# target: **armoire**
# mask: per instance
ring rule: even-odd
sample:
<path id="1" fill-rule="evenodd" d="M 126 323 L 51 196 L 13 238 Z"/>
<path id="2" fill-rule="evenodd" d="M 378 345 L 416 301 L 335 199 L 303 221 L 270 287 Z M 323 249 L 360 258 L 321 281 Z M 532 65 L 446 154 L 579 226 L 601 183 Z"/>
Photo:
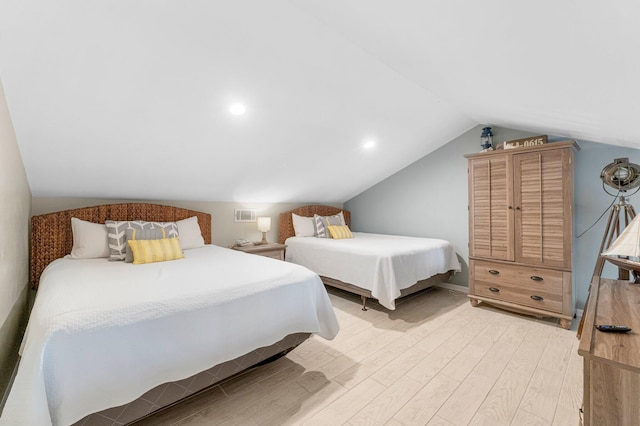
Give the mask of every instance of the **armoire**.
<path id="1" fill-rule="evenodd" d="M 472 307 L 481 302 L 488 303 L 519 312 L 541 317 L 556 317 L 563 328 L 569 328 L 574 315 L 574 294 L 572 280 L 573 198 L 574 154 L 580 149 L 576 141 L 561 141 L 530 147 L 497 150 L 466 155 L 468 162 L 469 200 L 469 296 Z"/>

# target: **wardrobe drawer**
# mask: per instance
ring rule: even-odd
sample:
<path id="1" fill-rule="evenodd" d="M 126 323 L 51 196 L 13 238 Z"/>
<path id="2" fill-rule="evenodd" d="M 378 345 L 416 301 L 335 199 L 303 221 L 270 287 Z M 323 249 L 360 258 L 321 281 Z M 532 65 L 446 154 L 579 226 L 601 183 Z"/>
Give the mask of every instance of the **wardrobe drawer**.
<path id="1" fill-rule="evenodd" d="M 549 293 L 544 291 L 508 286 L 489 283 L 477 280 L 474 284 L 474 295 L 490 298 L 521 305 L 533 307 L 544 310 L 561 313 L 563 306 L 562 294 L 554 293 Z"/>
<path id="2" fill-rule="evenodd" d="M 478 296 L 549 311 L 563 313 L 563 272 L 559 271 L 530 266 L 514 265 L 478 260 L 471 260 L 472 275 L 473 279 L 470 288 L 470 294 Z"/>
<path id="3" fill-rule="evenodd" d="M 510 287 L 518 289 L 526 289 L 534 292 L 542 292 L 557 295 L 561 298 L 563 291 L 563 271 L 545 269 L 534 267 L 511 265 L 482 261 L 473 261 L 473 269 L 475 280 L 491 284 Z"/>

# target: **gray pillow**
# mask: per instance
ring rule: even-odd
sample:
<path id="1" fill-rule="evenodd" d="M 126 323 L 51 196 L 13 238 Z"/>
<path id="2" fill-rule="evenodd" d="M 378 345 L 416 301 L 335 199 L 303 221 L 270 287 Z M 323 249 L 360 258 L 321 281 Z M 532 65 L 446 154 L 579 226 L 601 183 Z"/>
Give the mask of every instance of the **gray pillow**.
<path id="1" fill-rule="evenodd" d="M 179 237 L 178 230 L 176 222 L 157 222 L 135 221 L 116 221 L 108 220 L 104 223 L 107 228 L 107 235 L 110 252 L 109 261 L 122 261 L 126 259 L 127 240 L 126 229 L 132 229 L 142 230 L 145 229 L 155 229 L 164 228 L 167 238 Z"/>
<path id="2" fill-rule="evenodd" d="M 328 226 L 331 225 L 341 226 L 345 225 L 344 217 L 342 211 L 339 214 L 331 216 L 322 216 L 315 214 L 314 217 L 314 221 L 315 231 L 316 237 L 323 238 L 330 238 L 330 234 L 328 230 Z"/>

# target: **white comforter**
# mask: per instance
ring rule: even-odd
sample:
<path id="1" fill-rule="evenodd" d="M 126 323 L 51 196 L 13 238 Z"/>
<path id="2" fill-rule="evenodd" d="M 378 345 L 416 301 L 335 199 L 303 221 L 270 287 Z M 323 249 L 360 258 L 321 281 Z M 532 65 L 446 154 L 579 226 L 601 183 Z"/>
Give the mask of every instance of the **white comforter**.
<path id="1" fill-rule="evenodd" d="M 0 420 L 1 425 L 63 425 L 72 423 L 91 413 L 129 402 L 160 383 L 182 379 L 263 346 L 271 345 L 292 332 L 311 332 L 332 340 L 339 328 L 333 309 L 319 277 L 303 267 L 214 246 L 185 251 L 186 259 L 145 265 L 127 264 L 100 259 L 90 260 L 58 259 L 45 269 L 23 344 L 19 370 Z"/>
<path id="2" fill-rule="evenodd" d="M 418 281 L 449 270 L 460 271 L 461 266 L 451 243 L 445 240 L 353 232 L 354 238 L 337 240 L 324 238 L 302 237 L 292 237 L 287 239 L 286 260 L 306 267 L 320 275 L 346 282 L 371 291 L 372 295 L 386 308 L 395 310 L 395 300 L 401 295 L 400 291 L 413 285 Z"/>

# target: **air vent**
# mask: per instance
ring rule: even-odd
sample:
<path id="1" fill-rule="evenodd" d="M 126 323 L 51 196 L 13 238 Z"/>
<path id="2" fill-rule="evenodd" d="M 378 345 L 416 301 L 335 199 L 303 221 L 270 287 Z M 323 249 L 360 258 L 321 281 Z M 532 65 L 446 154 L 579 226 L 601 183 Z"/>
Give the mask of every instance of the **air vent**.
<path id="1" fill-rule="evenodd" d="M 256 210 L 254 209 L 235 209 L 235 222 L 256 222 Z"/>

